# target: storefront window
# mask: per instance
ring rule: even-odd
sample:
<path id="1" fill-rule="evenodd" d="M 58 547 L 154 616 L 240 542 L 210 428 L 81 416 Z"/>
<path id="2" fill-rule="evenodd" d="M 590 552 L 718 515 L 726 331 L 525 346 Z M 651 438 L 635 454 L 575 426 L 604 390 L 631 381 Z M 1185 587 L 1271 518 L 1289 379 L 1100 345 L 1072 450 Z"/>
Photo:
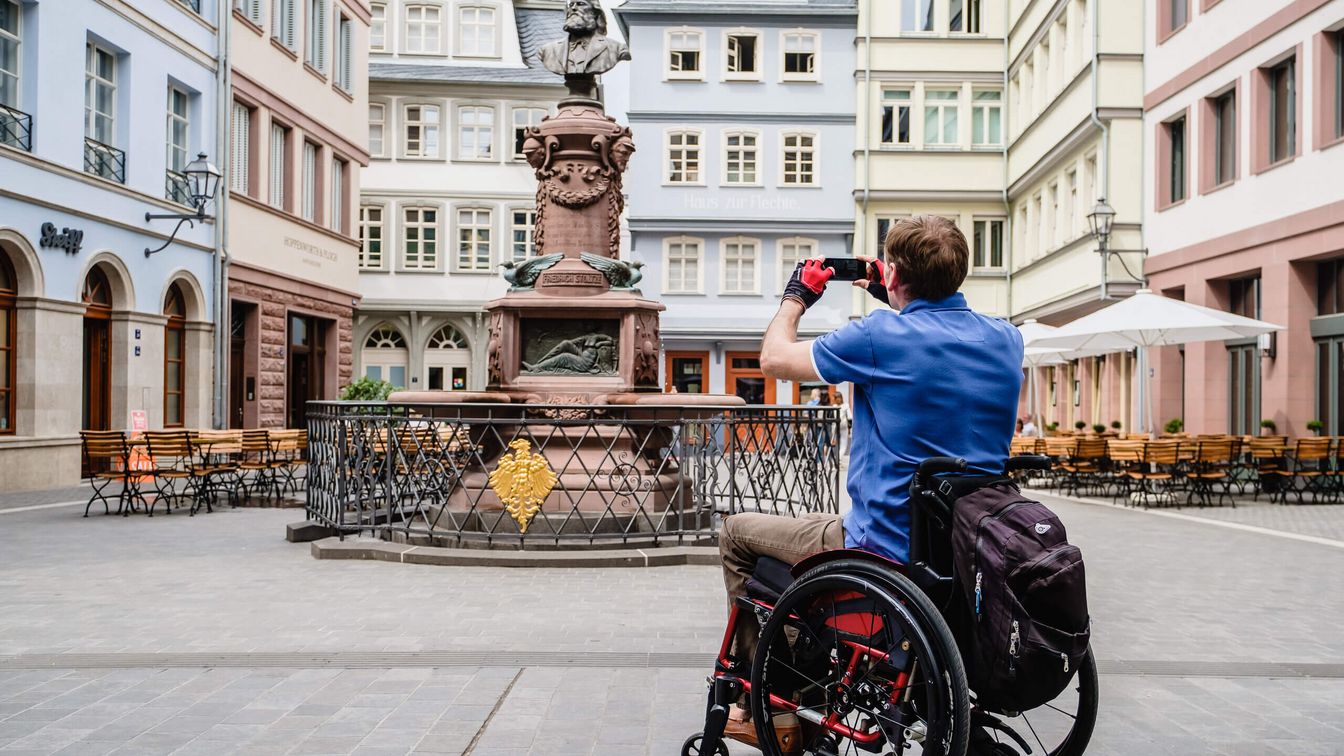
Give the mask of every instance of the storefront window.
<path id="1" fill-rule="evenodd" d="M 1344 258 L 1340 258 L 1317 263 L 1317 314 L 1323 316 L 1344 313 Z"/>

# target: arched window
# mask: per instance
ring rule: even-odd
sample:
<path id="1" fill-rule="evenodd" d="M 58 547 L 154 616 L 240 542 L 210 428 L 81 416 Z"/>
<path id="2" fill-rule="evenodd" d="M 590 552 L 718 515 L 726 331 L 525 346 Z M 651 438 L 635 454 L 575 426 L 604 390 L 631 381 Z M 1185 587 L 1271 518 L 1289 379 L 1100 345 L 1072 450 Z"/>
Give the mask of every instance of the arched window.
<path id="1" fill-rule="evenodd" d="M 167 318 L 165 329 L 164 360 L 164 427 L 183 427 L 185 412 L 186 352 L 185 334 L 186 304 L 180 284 L 174 283 L 169 289 L 162 312 Z"/>
<path id="2" fill-rule="evenodd" d="M 111 430 L 111 337 L 112 293 L 110 283 L 101 266 L 96 264 L 89 272 L 84 282 L 81 298 L 86 307 L 83 322 L 83 347 L 84 387 L 82 411 L 82 428 L 90 430 Z"/>
<path id="3" fill-rule="evenodd" d="M 398 388 L 406 388 L 409 353 L 404 336 L 394 326 L 384 323 L 371 332 L 364 342 L 363 361 L 365 376 L 377 380 L 384 380 Z"/>
<path id="4" fill-rule="evenodd" d="M 112 306 L 112 296 L 111 287 L 106 275 L 100 268 L 95 266 L 86 277 L 81 297 L 83 302 L 91 309 L 101 309 L 110 310 Z"/>
<path id="5" fill-rule="evenodd" d="M 468 389 L 467 385 L 470 361 L 469 345 L 465 336 L 451 324 L 446 324 L 433 333 L 428 341 L 425 357 L 426 369 L 426 385 L 429 390 L 438 391 L 444 390 L 463 391 Z"/>
<path id="6" fill-rule="evenodd" d="M 17 334 L 15 300 L 17 293 L 17 277 L 4 252 L 0 249 L 0 435 L 9 435 L 15 433 L 16 398 L 15 394 L 16 374 L 16 358 L 15 351 Z"/>

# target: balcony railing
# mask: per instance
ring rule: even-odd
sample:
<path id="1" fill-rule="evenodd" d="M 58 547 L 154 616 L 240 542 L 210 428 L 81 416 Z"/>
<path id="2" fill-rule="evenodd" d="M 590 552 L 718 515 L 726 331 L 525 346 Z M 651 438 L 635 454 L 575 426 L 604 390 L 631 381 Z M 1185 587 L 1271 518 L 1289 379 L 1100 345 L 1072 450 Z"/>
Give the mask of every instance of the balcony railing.
<path id="1" fill-rule="evenodd" d="M 85 141 L 84 162 L 85 171 L 94 175 L 121 183 L 125 183 L 125 153 L 121 150 L 86 137 Z"/>
<path id="2" fill-rule="evenodd" d="M 31 152 L 32 116 L 9 106 L 0 104 L 0 143 L 12 147 Z"/>
<path id="3" fill-rule="evenodd" d="M 166 173 L 166 196 L 169 200 L 185 205 L 192 205 L 190 185 L 185 175 L 169 169 Z"/>

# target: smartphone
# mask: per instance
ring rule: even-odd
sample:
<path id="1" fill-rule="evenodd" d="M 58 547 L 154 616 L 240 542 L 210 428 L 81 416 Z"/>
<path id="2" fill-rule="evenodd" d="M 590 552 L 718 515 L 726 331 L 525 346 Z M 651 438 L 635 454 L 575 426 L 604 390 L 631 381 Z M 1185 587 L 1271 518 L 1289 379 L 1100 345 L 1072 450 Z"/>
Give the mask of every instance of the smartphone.
<path id="1" fill-rule="evenodd" d="M 839 281 L 854 281 L 868 279 L 868 262 L 853 258 L 825 258 L 824 265 L 831 268 L 836 272 L 832 280 Z"/>

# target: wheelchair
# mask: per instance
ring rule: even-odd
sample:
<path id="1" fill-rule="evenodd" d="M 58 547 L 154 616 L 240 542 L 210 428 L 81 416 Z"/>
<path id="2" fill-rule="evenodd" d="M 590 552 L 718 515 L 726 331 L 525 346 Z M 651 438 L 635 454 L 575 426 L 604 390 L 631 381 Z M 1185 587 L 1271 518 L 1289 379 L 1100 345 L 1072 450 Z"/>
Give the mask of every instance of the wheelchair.
<path id="1" fill-rule="evenodd" d="M 1098 707 L 1098 677 L 1090 649 L 1066 691 L 1056 700 L 1027 712 L 999 711 L 980 706 L 969 688 L 955 629 L 969 623 L 969 612 L 953 577 L 951 546 L 952 510 L 960 496 L 1031 470 L 1049 470 L 1047 457 L 1023 456 L 1008 460 L 1004 476 L 965 476 L 966 460 L 942 457 L 922 461 L 911 484 L 911 562 L 905 566 L 864 551 L 844 549 L 819 553 L 792 567 L 770 558 L 760 559 L 744 596 L 732 608 L 709 688 L 705 728 L 683 742 L 682 756 L 729 756 L 722 737 L 730 706 L 746 693 L 763 756 L 844 756 L 851 754 L 962 756 L 967 753 L 997 756 L 1076 756 L 1083 754 L 1092 734 Z M 737 658 L 732 646 L 740 624 L 754 619 L 761 629 L 753 659 Z"/>

